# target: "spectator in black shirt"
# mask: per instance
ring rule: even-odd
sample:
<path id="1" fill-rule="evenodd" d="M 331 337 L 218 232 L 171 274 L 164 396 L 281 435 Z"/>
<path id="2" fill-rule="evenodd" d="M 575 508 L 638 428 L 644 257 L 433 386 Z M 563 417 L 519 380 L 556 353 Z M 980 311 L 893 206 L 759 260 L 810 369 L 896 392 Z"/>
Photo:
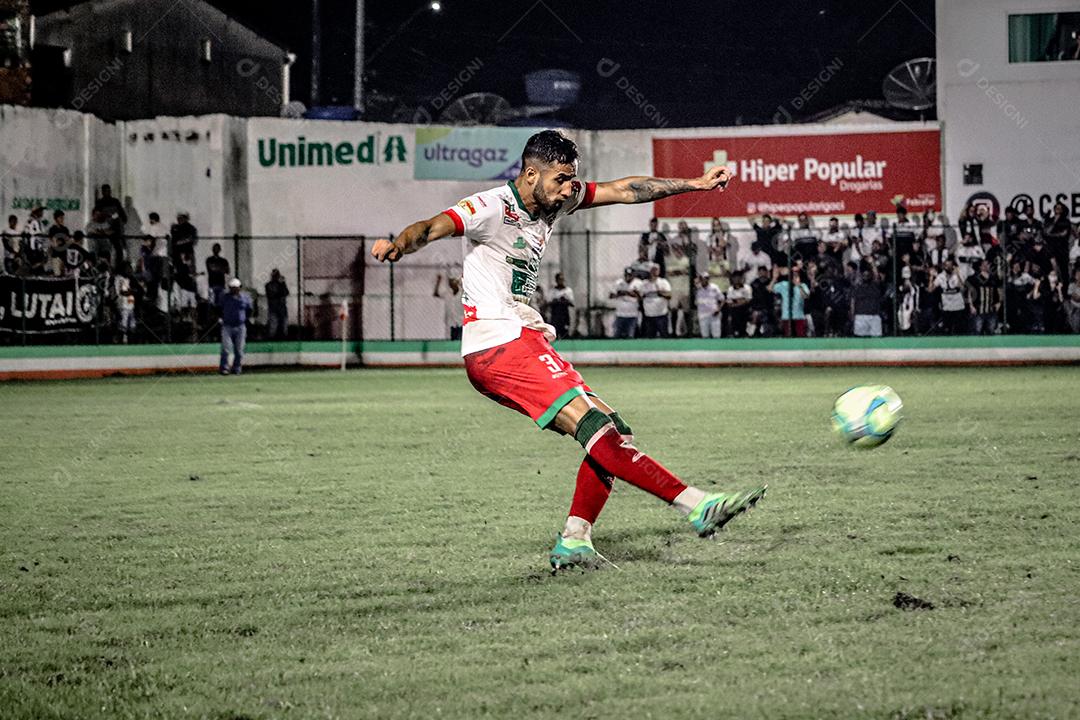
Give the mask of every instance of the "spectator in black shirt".
<path id="1" fill-rule="evenodd" d="M 227 259 L 221 256 L 221 246 L 218 242 L 212 246 L 212 255 L 206 258 L 205 263 L 209 291 L 212 304 L 216 308 L 220 303 L 220 298 L 226 291 L 227 277 L 230 273 L 230 265 Z"/>
<path id="2" fill-rule="evenodd" d="M 290 295 L 289 290 L 278 269 L 274 268 L 271 273 L 270 281 L 265 284 L 264 289 L 268 304 L 267 327 L 267 338 L 272 339 L 280 339 L 286 336 L 288 325 L 287 297 Z"/>
<path id="3" fill-rule="evenodd" d="M 851 314 L 853 318 L 853 329 L 855 337 L 882 337 L 882 324 L 881 311 L 883 296 L 881 286 L 872 270 L 867 269 L 862 271 L 861 280 L 851 291 Z"/>
<path id="4" fill-rule="evenodd" d="M 1005 209 L 1003 219 L 999 221 L 998 234 L 999 239 L 1009 253 L 1015 252 L 1017 247 L 1021 241 L 1021 233 L 1023 228 L 1023 224 L 1020 220 L 1015 209 L 1010 206 Z"/>
<path id="5" fill-rule="evenodd" d="M 1053 257 L 1045 247 L 1043 239 L 1040 235 L 1036 235 L 1033 239 L 1025 254 L 1025 258 L 1028 264 L 1028 270 L 1034 277 L 1036 268 L 1038 269 L 1039 273 L 1037 277 L 1044 279 L 1053 268 L 1054 262 Z"/>
<path id="6" fill-rule="evenodd" d="M 756 234 L 756 238 L 760 248 L 769 255 L 772 260 L 773 264 L 777 264 L 778 260 L 786 257 L 783 253 L 778 250 L 776 239 L 783 231 L 779 223 L 770 214 L 763 214 L 760 223 L 754 223 L 753 228 Z"/>
<path id="7" fill-rule="evenodd" d="M 102 214 L 104 220 L 109 226 L 109 237 L 115 268 L 120 268 L 122 263 L 126 261 L 127 250 L 124 235 L 127 217 L 122 204 L 118 198 L 112 196 L 110 184 L 103 184 L 100 189 L 101 195 L 95 203 L 93 210 Z"/>
<path id="8" fill-rule="evenodd" d="M 194 258 L 195 248 L 198 240 L 197 229 L 190 222 L 189 214 L 183 210 L 177 213 L 177 223 L 171 226 L 170 233 L 172 240 L 172 257 L 174 265 L 180 265 L 182 256 L 186 253 Z"/>
<path id="9" fill-rule="evenodd" d="M 56 210 L 53 216 L 54 220 L 48 231 L 48 235 L 50 240 L 54 237 L 59 235 L 65 243 L 71 233 L 65 222 L 65 213 L 60 210 Z"/>
<path id="10" fill-rule="evenodd" d="M 658 229 L 658 219 L 654 217 L 649 220 L 649 230 L 641 235 L 639 243 L 639 256 L 642 249 L 646 251 L 646 258 L 660 267 L 660 277 L 666 277 L 666 257 L 669 251 L 666 235 Z"/>
<path id="11" fill-rule="evenodd" d="M 849 318 L 851 285 L 847 278 L 840 274 L 839 270 L 834 269 L 830 266 L 826 271 L 818 286 L 824 307 L 824 322 L 820 335 L 827 337 L 846 335 Z"/>
<path id="12" fill-rule="evenodd" d="M 751 283 L 752 296 L 750 303 L 751 316 L 750 324 L 757 329 L 752 334 L 758 336 L 768 336 L 772 334 L 775 299 L 770 286 L 772 281 L 770 275 L 770 268 L 763 266 L 757 266 L 757 276 Z"/>
<path id="13" fill-rule="evenodd" d="M 1072 228 L 1065 205 L 1058 201 L 1053 207 L 1052 214 L 1045 219 L 1043 225 L 1043 236 L 1046 242 L 1046 248 L 1055 262 L 1057 272 L 1067 277 L 1069 273 L 1069 247 Z"/>
<path id="14" fill-rule="evenodd" d="M 971 333 L 978 335 L 994 335 L 997 330 L 998 312 L 1000 308 L 1000 283 L 997 277 L 991 274 L 989 260 L 980 260 L 977 266 L 977 272 L 967 279 L 967 290 L 969 311 L 971 315 Z"/>

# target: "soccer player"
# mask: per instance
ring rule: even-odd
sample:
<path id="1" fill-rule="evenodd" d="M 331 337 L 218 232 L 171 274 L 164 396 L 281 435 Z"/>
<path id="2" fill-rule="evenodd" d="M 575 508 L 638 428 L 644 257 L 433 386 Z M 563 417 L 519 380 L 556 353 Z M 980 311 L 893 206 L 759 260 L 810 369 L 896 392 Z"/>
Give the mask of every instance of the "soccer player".
<path id="1" fill-rule="evenodd" d="M 575 143 L 555 130 L 544 130 L 530 137 L 524 148 L 520 173 L 514 181 L 470 196 L 433 217 L 410 224 L 393 241 L 378 239 L 370 253 L 379 261 L 396 261 L 433 241 L 450 236 L 464 236 L 462 353 L 469 380 L 480 393 L 529 417 L 540 427 L 574 437 L 585 449 L 568 518 L 549 557 L 553 569 L 593 563 L 598 556 L 592 544 L 591 530 L 609 495 L 615 476 L 656 496 L 683 513 L 700 536 L 709 537 L 764 496 L 765 485 L 739 493 L 708 493 L 686 484 L 656 460 L 634 447 L 631 429 L 614 409 L 597 397 L 575 369 L 550 346 L 555 332 L 527 303 L 536 288 L 540 261 L 556 220 L 577 210 L 604 205 L 642 203 L 685 192 L 723 190 L 731 176 L 727 167 L 715 167 L 696 179 L 625 178 L 605 183 L 582 182 L 577 178 L 578 152 Z"/>

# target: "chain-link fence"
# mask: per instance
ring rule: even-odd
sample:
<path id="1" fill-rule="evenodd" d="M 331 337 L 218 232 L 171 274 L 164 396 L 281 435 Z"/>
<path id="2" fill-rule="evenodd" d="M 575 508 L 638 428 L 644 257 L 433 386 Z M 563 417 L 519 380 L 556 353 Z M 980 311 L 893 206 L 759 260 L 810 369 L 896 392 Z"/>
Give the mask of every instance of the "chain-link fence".
<path id="1" fill-rule="evenodd" d="M 894 223 L 864 228 L 776 226 L 702 232 L 688 226 L 645 232 L 561 232 L 548 244 L 532 303 L 566 337 L 732 337 L 1040 333 L 1080 332 L 1080 281 L 1073 272 L 1080 252 L 1075 244 L 1049 248 L 1035 237 L 976 236 L 946 225 L 912 227 Z M 232 237 L 187 239 L 131 237 L 78 245 L 27 237 L 16 247 L 5 237 L 4 273 L 0 275 L 0 344 L 201 342 L 216 339 L 220 300 L 232 278 L 239 278 L 253 301 L 249 339 L 352 339 L 403 340 L 455 338 L 461 327 L 460 279 L 464 249 L 461 239 L 445 239 L 395 264 L 375 262 L 369 254 L 376 237 L 312 236 Z"/>

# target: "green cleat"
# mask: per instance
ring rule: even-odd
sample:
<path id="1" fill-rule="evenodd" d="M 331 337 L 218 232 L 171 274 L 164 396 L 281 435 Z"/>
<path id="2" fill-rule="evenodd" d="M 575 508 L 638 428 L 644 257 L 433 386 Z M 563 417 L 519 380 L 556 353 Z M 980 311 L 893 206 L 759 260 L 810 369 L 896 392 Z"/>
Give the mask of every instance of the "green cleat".
<path id="1" fill-rule="evenodd" d="M 688 517 L 700 537 L 706 538 L 711 537 L 726 524 L 736 516 L 751 509 L 766 494 L 767 484 L 760 487 L 739 493 L 717 493 L 707 495 L 693 510 Z"/>
<path id="2" fill-rule="evenodd" d="M 561 568 L 568 568 L 578 565 L 594 565 L 598 558 L 598 554 L 595 550 L 590 540 L 571 538 L 565 538 L 559 535 L 555 545 L 551 551 L 549 557 L 553 572 L 557 572 Z"/>

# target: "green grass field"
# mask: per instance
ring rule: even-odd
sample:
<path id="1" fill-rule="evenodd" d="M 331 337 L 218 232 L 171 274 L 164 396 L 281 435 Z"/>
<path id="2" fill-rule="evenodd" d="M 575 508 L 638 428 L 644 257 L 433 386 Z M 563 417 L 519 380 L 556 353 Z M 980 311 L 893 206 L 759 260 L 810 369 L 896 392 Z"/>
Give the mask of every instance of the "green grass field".
<path id="1" fill-rule="evenodd" d="M 233 378 L 192 376 L 0 384 L 0 717 L 335 718 L 444 717 L 1066 718 L 1080 716 L 1080 411 L 1080 370 L 1064 369 L 587 369 L 585 377 L 634 426 L 640 446 L 690 481 L 709 487 L 739 487 L 766 480 L 771 492 L 762 507 L 709 542 L 697 539 L 675 512 L 630 486 L 619 484 L 596 529 L 596 547 L 621 568 L 549 575 L 545 556 L 565 516 L 582 449 L 477 395 L 459 370 L 269 373 Z M 836 444 L 827 416 L 836 394 L 861 381 L 891 383 L 906 401 L 906 419 L 895 439 L 877 450 L 858 453 Z M 893 601 L 901 591 L 933 604 L 933 609 L 899 609 Z"/>

